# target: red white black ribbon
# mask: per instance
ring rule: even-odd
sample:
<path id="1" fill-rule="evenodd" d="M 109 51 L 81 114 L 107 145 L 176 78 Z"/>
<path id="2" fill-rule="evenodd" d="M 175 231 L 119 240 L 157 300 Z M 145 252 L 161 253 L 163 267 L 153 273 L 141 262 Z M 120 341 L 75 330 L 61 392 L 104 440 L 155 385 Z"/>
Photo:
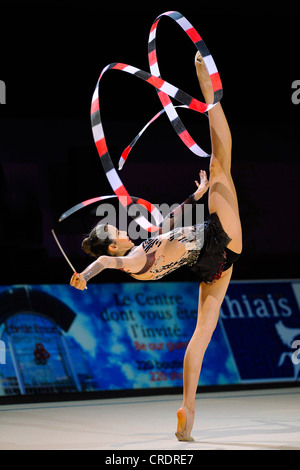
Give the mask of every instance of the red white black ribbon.
<path id="1" fill-rule="evenodd" d="M 78 204 L 77 204 L 62 214 L 59 219 L 60 223 L 62 221 L 82 208 L 87 206 L 96 202 L 100 202 L 105 200 L 118 197 L 115 195 L 107 195 L 105 196 L 101 196 L 89 199 Z M 131 198 L 135 204 L 140 205 L 144 207 L 148 213 L 150 213 L 153 218 L 155 222 L 158 226 L 163 222 L 163 218 L 161 213 L 156 206 L 152 204 L 144 199 L 136 197 L 131 197 Z"/>
<path id="2" fill-rule="evenodd" d="M 94 141 L 107 178 L 115 194 L 127 212 L 132 205 L 141 203 L 142 199 L 130 197 L 114 166 L 108 150 L 101 120 L 99 96 L 99 88 L 101 79 L 108 70 L 117 70 L 131 74 L 143 80 L 155 88 L 164 109 L 154 116 L 124 151 L 119 162 L 119 170 L 123 166 L 132 148 L 149 125 L 165 112 L 177 134 L 186 146 L 195 154 L 202 157 L 210 156 L 195 142 L 186 129 L 178 115 L 176 110 L 170 98 L 173 98 L 181 103 L 185 108 L 202 113 L 208 111 L 221 100 L 223 92 L 221 80 L 215 63 L 206 45 L 200 35 L 186 18 L 177 11 L 170 11 L 162 14 L 157 17 L 151 28 L 148 43 L 148 58 L 151 74 L 130 65 L 122 63 L 113 63 L 106 66 L 102 71 L 97 82 L 93 95 L 90 114 Z M 164 15 L 172 19 L 184 30 L 201 54 L 209 73 L 214 93 L 214 100 L 212 104 L 206 104 L 194 98 L 161 78 L 156 51 L 156 32 L 159 21 Z M 154 217 L 156 225 L 152 224 L 147 218 L 139 214 L 134 218 L 135 222 L 147 231 L 152 233 L 158 230 L 159 217 Z M 82 207 L 107 197 L 94 198 L 77 205 L 61 216 L 60 221 Z M 143 199 L 142 205 L 153 215 L 153 205 Z"/>

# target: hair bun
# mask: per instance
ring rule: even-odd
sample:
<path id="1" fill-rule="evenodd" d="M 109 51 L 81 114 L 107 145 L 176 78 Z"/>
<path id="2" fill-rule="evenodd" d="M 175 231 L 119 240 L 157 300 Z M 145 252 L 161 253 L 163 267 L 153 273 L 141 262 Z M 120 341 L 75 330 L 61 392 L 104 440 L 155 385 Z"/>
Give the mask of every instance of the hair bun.
<path id="1" fill-rule="evenodd" d="M 82 242 L 82 247 L 83 251 L 87 254 L 90 254 L 91 252 L 91 247 L 89 238 L 85 238 Z"/>

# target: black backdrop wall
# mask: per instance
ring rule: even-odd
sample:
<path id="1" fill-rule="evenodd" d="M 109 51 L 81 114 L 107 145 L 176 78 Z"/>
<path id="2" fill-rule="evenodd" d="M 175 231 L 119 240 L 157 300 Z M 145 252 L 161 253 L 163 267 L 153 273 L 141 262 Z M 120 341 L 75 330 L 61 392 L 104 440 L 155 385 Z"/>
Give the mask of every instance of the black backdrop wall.
<path id="1" fill-rule="evenodd" d="M 0 106 L 0 209 L 1 284 L 20 283 L 68 283 L 71 272 L 53 241 L 50 230 L 55 227 L 68 254 L 80 271 L 89 261 L 80 249 L 81 238 L 95 222 L 95 208 L 88 208 L 61 224 L 57 223 L 59 215 L 73 205 L 85 199 L 111 193 L 94 144 L 90 124 L 89 110 L 92 94 L 102 68 L 110 62 L 124 62 L 148 71 L 147 56 L 147 41 L 150 28 L 157 15 L 173 7 L 186 16 L 205 40 L 217 64 L 224 87 L 223 105 L 233 134 L 233 157 L 232 170 L 237 189 L 244 232 L 244 253 L 234 271 L 234 279 L 299 278 L 299 257 L 299 128 L 300 108 L 296 87 L 299 79 L 297 21 L 296 13 L 275 10 L 265 13 L 227 8 L 219 9 L 181 5 L 141 7 L 109 7 L 106 3 L 74 5 L 70 2 L 17 3 L 1 2 L 1 57 L 0 78 L 6 86 L 6 104 Z M 177 137 L 166 118 L 162 118 L 147 131 L 139 142 L 122 172 L 122 179 L 132 195 L 144 197 L 154 203 L 179 203 L 194 190 L 194 181 L 200 169 L 208 169 L 208 159 L 198 158 L 188 151 Z M 145 124 L 161 107 L 154 89 L 134 77 L 112 71 L 106 74 L 101 85 L 101 112 L 111 155 L 116 165 L 122 151 Z M 174 22 L 164 17 L 158 29 L 158 57 L 163 78 L 201 100 L 193 64 L 195 48 Z M 185 112 L 183 118 L 192 135 L 201 145 L 209 150 L 209 137 L 206 117 Z M 100 282 L 125 280 L 123 273 L 107 272 Z M 190 274 L 184 271 L 172 273 L 166 280 L 190 279 Z"/>

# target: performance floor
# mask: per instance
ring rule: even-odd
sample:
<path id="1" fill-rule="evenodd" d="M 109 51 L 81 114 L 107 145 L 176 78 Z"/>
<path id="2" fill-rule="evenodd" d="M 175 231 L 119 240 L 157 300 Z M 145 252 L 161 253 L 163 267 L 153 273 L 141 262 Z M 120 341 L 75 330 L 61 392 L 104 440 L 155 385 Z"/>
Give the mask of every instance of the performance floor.
<path id="1" fill-rule="evenodd" d="M 144 397 L 87 401 L 18 405 L 0 405 L 0 449 L 33 450 L 43 449 L 78 450 L 161 450 L 187 451 L 192 450 L 276 450 L 300 450 L 300 388 L 288 388 L 286 389 L 226 392 L 198 394 L 196 405 L 196 415 L 193 433 L 196 442 L 178 442 L 174 435 L 176 427 L 176 412 L 181 404 L 181 396 Z"/>

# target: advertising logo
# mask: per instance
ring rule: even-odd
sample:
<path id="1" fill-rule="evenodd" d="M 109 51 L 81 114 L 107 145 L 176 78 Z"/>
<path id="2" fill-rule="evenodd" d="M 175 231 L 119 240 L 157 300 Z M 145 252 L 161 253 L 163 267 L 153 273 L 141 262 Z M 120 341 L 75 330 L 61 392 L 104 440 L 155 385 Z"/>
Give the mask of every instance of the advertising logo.
<path id="1" fill-rule="evenodd" d="M 268 380 L 284 381 L 289 380 L 300 380 L 300 310 L 291 283 L 287 282 L 253 282 L 251 283 L 234 283 L 230 285 L 221 309 L 221 319 L 237 365 L 242 382 L 258 382 Z"/>
<path id="2" fill-rule="evenodd" d="M 274 325 L 283 345 L 287 346 L 291 350 L 282 352 L 280 355 L 278 363 L 278 367 L 282 366 L 285 360 L 291 361 L 291 364 L 293 364 L 294 377 L 295 381 L 300 375 L 300 351 L 299 347 L 300 345 L 300 341 L 294 339 L 300 335 L 300 328 L 290 328 L 284 325 L 282 321 L 279 322 Z"/>

